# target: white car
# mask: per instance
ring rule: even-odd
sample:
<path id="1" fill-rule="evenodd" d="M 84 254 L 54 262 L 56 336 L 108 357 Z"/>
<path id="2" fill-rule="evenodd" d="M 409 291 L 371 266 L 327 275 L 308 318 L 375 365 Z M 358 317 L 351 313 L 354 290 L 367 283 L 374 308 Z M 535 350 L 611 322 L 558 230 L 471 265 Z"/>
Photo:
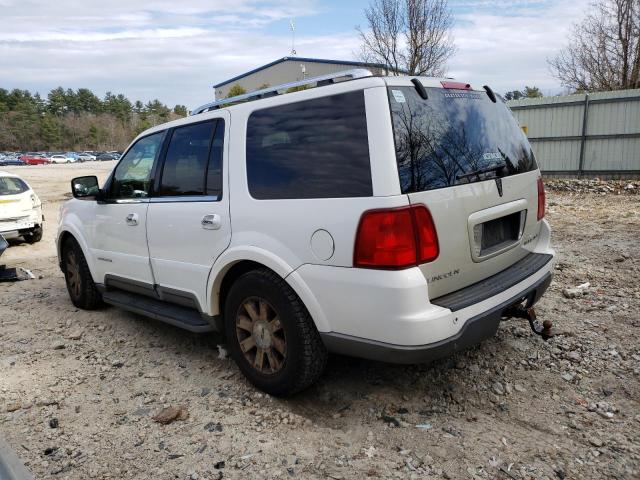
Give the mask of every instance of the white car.
<path id="1" fill-rule="evenodd" d="M 50 156 L 51 163 L 73 163 L 77 161 L 77 158 L 70 157 L 66 155 L 62 154 L 56 154 Z"/>
<path id="2" fill-rule="evenodd" d="M 82 162 L 87 161 L 94 161 L 96 160 L 96 156 L 92 154 L 84 152 L 79 154 L 78 155 L 77 159 Z"/>
<path id="3" fill-rule="evenodd" d="M 18 176 L 7 172 L 0 171 L 0 234 L 8 239 L 22 236 L 28 243 L 36 243 L 42 239 L 44 218 L 42 212 L 42 207 L 40 199 L 26 182 Z"/>
<path id="4" fill-rule="evenodd" d="M 216 330 L 224 332 L 230 353 L 251 383 L 274 395 L 292 394 L 312 384 L 322 372 L 329 352 L 400 363 L 424 362 L 463 349 L 495 334 L 502 317 L 526 317 L 537 334 L 550 335 L 548 323 L 544 329 L 535 321 L 532 308 L 551 282 L 554 252 L 550 247 L 550 228 L 544 219 L 545 192 L 531 147 L 507 106 L 487 87 L 478 90 L 465 83 L 426 77 L 375 77 L 361 69 L 293 83 L 204 105 L 192 116 L 148 129 L 133 141 L 101 189 L 95 176 L 72 180 L 73 198 L 62 206 L 57 242 L 59 259 L 73 304 L 89 310 L 104 302 L 198 332 Z M 313 87 L 292 93 L 280 93 L 302 85 Z"/>

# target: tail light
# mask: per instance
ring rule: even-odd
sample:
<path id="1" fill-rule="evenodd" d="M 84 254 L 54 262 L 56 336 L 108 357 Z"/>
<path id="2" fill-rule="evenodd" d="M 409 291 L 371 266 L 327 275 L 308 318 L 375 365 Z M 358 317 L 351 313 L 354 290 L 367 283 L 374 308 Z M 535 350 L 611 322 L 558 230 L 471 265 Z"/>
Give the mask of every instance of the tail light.
<path id="1" fill-rule="evenodd" d="M 546 198 L 543 180 L 540 176 L 537 181 L 538 202 L 537 215 L 537 220 L 539 221 L 544 218 L 545 214 L 545 208 Z"/>
<path id="2" fill-rule="evenodd" d="M 437 234 L 431 215 L 427 208 L 422 205 L 417 205 L 392 209 L 372 210 L 364 213 L 361 219 L 356 236 L 354 255 L 354 266 L 362 268 L 393 269 L 401 269 L 435 260 L 439 254 L 439 248 Z"/>

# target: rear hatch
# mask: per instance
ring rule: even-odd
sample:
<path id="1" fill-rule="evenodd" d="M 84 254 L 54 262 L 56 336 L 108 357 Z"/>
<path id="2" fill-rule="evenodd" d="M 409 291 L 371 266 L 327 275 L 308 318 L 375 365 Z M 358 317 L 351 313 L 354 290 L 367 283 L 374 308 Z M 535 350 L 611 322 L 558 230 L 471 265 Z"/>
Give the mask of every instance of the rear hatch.
<path id="1" fill-rule="evenodd" d="M 5 231 L 9 229 L 22 228 L 27 228 L 32 225 L 27 224 L 30 212 L 33 207 L 33 203 L 30 197 L 27 193 L 29 189 L 28 185 L 19 178 L 10 176 L 0 176 L 0 231 Z"/>
<path id="2" fill-rule="evenodd" d="M 425 80 L 427 98 L 422 98 L 414 86 L 388 86 L 388 94 L 393 124 L 398 171 L 402 193 L 407 194 L 411 204 L 424 204 L 431 212 L 439 240 L 440 253 L 437 260 L 419 266 L 429 283 L 429 297 L 433 299 L 482 280 L 507 268 L 529 254 L 541 225 L 537 218 L 539 173 L 531 147 L 510 111 L 499 98 L 494 104 L 485 91 L 474 91 L 464 85 L 454 84 L 454 88 L 443 88 Z"/>

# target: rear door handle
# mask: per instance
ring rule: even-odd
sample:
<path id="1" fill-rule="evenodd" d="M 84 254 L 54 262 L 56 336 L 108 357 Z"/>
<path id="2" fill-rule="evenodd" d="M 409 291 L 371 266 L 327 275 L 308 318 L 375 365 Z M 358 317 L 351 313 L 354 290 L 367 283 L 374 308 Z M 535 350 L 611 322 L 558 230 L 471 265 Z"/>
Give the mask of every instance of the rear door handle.
<path id="1" fill-rule="evenodd" d="M 135 226 L 138 225 L 138 214 L 134 213 L 131 213 L 126 216 L 126 221 L 127 225 L 131 226 Z"/>
<path id="2" fill-rule="evenodd" d="M 220 215 L 214 214 L 207 214 L 202 217 L 201 224 L 203 229 L 213 230 L 217 230 L 221 228 L 221 219 Z"/>

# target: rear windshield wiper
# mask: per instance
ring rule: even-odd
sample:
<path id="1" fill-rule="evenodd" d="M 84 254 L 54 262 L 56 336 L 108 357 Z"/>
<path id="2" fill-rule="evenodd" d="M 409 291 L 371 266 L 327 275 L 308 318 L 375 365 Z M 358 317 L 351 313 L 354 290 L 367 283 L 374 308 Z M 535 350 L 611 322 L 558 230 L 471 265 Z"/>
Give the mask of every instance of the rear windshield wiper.
<path id="1" fill-rule="evenodd" d="M 492 172 L 501 169 L 507 164 L 503 162 L 503 163 L 493 165 L 493 166 L 480 169 L 470 172 L 458 175 L 456 177 L 458 180 L 469 177 L 474 176 L 478 176 L 484 173 Z"/>

